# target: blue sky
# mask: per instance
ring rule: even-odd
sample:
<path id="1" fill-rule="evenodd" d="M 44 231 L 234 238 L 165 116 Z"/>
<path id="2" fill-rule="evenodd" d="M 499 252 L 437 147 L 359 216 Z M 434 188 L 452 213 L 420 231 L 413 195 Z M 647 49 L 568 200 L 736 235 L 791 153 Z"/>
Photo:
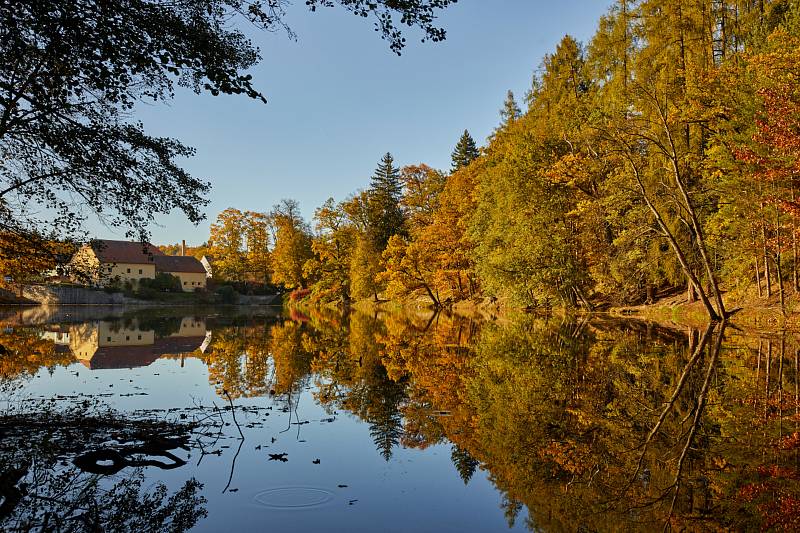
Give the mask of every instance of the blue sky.
<path id="1" fill-rule="evenodd" d="M 462 0 L 444 13 L 439 22 L 448 30 L 446 42 L 419 44 L 420 33 L 407 32 L 409 44 L 398 58 L 377 35 L 370 20 L 358 18 L 339 8 L 308 13 L 302 0 L 296 0 L 286 19 L 299 38 L 294 42 L 281 33 L 252 33 L 264 60 L 251 71 L 258 88 L 269 98 L 266 105 L 243 97 L 199 95 L 181 90 L 168 105 L 140 105 L 135 115 L 151 134 L 174 137 L 197 149 L 196 156 L 185 161 L 185 168 L 213 184 L 206 220 L 195 228 L 180 212 L 164 216 L 151 229 L 155 243 L 186 242 L 193 245 L 206 241 L 209 225 L 226 206 L 266 212 L 282 198 L 297 198 L 306 217 L 311 220 L 315 208 L 331 196 L 339 200 L 366 186 L 381 155 L 390 150 L 399 164 L 423 163 L 449 170 L 451 150 L 465 127 L 481 146 L 499 121 L 498 112 L 508 88 L 521 100 L 541 59 L 567 33 L 586 43 L 611 0 Z M 95 226 L 98 237 L 120 238 L 121 233 Z"/>

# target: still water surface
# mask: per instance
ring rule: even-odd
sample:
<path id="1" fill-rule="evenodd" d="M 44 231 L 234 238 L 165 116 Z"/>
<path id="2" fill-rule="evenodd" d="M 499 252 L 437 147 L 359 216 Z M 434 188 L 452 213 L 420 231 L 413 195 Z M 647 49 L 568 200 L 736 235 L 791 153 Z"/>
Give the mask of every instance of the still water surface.
<path id="1" fill-rule="evenodd" d="M 790 333 L 746 334 L 732 328 L 676 329 L 599 317 L 573 319 L 526 316 L 498 323 L 443 316 L 341 315 L 326 310 L 282 316 L 280 310 L 141 311 L 59 310 L 52 312 L 9 312 L 3 320 L 1 372 L 5 444 L 0 447 L 0 527 L 6 530 L 59 529 L 68 531 L 160 529 L 210 531 L 503 531 L 791 529 L 800 527 L 798 343 Z"/>

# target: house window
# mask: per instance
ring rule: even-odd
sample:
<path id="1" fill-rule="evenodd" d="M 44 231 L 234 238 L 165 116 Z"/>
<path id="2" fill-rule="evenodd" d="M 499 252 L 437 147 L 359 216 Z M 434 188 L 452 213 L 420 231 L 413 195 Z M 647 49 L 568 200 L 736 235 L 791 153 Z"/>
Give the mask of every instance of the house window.
<path id="1" fill-rule="evenodd" d="M 111 266 L 107 267 L 108 274 L 109 273 L 113 272 L 112 271 L 112 267 Z"/>
<path id="2" fill-rule="evenodd" d="M 187 282 L 185 281 L 184 280 L 183 285 L 187 285 Z"/>
<path id="3" fill-rule="evenodd" d="M 111 337 L 107 337 L 107 342 L 111 342 Z"/>
<path id="4" fill-rule="evenodd" d="M 141 275 L 143 273 L 142 269 L 139 269 L 139 274 Z"/>
<path id="5" fill-rule="evenodd" d="M 126 341 L 129 341 L 130 339 L 130 337 L 128 336 L 126 336 Z"/>
<path id="6" fill-rule="evenodd" d="M 131 269 L 129 268 L 127 268 L 127 273 L 131 273 Z"/>
<path id="7" fill-rule="evenodd" d="M 142 336 L 141 338 L 141 335 L 138 335 L 137 338 L 137 340 L 141 340 Z"/>

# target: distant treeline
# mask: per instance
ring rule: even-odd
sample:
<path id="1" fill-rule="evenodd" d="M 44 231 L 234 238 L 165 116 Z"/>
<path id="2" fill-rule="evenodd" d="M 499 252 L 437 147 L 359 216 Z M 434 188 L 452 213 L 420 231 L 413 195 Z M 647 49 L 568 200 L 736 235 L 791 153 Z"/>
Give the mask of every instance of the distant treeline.
<path id="1" fill-rule="evenodd" d="M 224 212 L 212 231 L 210 245 L 223 273 L 232 276 L 254 270 L 289 288 L 306 287 L 318 302 L 370 298 L 425 297 L 436 307 L 479 297 L 501 297 L 515 305 L 558 304 L 591 308 L 600 302 L 615 304 L 646 303 L 661 288 L 682 288 L 704 303 L 711 318 L 725 315 L 721 292 L 753 290 L 766 297 L 798 288 L 797 216 L 800 212 L 794 182 L 800 179 L 800 7 L 796 1 L 708 0 L 618 0 L 601 20 L 595 36 L 584 45 L 567 35 L 537 69 L 521 109 L 509 91 L 497 129 L 480 149 L 466 130 L 452 153 L 453 167 L 446 172 L 421 165 L 398 167 L 389 153 L 383 157 L 368 188 L 339 203 L 331 199 L 316 210 L 312 228 L 298 216 L 296 202 L 286 202 L 268 214 Z"/>

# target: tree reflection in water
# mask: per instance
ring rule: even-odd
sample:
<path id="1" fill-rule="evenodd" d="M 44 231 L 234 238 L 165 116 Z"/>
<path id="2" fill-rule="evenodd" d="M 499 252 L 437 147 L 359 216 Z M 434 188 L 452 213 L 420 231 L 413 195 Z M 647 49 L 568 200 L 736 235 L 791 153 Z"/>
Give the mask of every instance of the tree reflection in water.
<path id="1" fill-rule="evenodd" d="M 185 463 L 170 451 L 187 445 L 190 430 L 188 426 L 163 422 L 133 421 L 106 413 L 99 417 L 42 411 L 34 415 L 5 415 L 2 420 L 3 439 L 0 445 L 0 528 L 6 531 L 187 531 L 206 515 L 205 499 L 199 494 L 203 486 L 192 477 L 173 493 L 162 483 L 154 483 L 145 477 L 144 466 L 168 469 L 182 467 Z"/>
<path id="2" fill-rule="evenodd" d="M 720 323 L 703 330 L 682 330 L 600 316 L 568 318 L 527 315 L 496 322 L 437 315 L 342 315 L 330 310 L 308 310 L 291 320 L 243 319 L 209 322 L 212 333 L 205 351 L 193 354 L 209 367 L 209 378 L 221 397 L 272 396 L 285 403 L 290 417 L 298 397 L 307 387 L 331 416 L 345 410 L 368 424 L 377 453 L 389 462 L 398 446 L 421 450 L 438 443 L 449 446 L 455 473 L 466 483 L 484 474 L 502 494 L 504 513 L 511 526 L 523 519 L 528 528 L 548 530 L 669 529 L 713 530 L 800 529 L 798 360 L 800 345 L 791 333 L 749 334 Z M 112 498 L 114 505 L 150 505 L 158 517 L 161 509 L 135 480 L 102 494 L 78 490 L 79 497 Z M 5 363 L 4 376 L 31 374 L 31 365 L 66 364 L 54 354 L 52 363 L 44 360 L 49 352 L 31 336 L 18 344 L 35 347 L 40 359 L 12 358 Z M 192 482 L 172 496 L 186 500 L 182 507 L 174 502 L 163 508 L 185 509 L 170 519 L 183 523 L 205 512 Z M 52 520 L 55 512 L 39 511 L 31 520 Z M 59 480 L 69 469 L 54 469 L 49 475 Z M 60 482 L 71 487 L 80 485 L 66 479 Z"/>

